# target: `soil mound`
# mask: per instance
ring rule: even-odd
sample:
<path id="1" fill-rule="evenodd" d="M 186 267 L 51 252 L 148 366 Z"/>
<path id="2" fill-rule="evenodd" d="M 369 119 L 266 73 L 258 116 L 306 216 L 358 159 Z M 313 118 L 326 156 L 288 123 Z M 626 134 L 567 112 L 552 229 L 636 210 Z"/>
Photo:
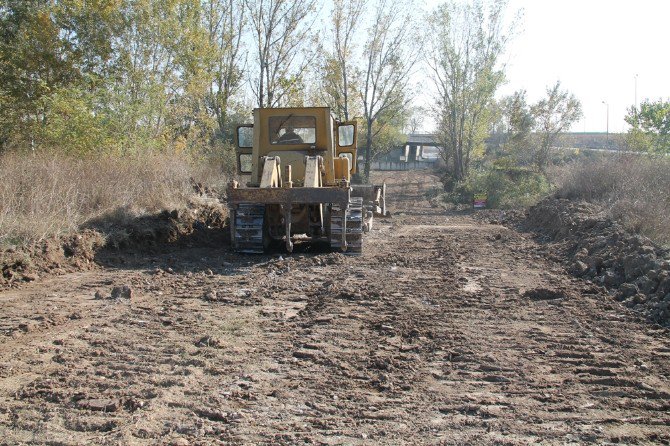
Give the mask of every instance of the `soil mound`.
<path id="1" fill-rule="evenodd" d="M 189 203 L 187 208 L 172 211 L 166 210 L 156 214 L 135 216 L 127 209 L 122 209 L 88 222 L 82 230 L 77 233 L 46 239 L 29 246 L 0 251 L 0 288 L 12 287 L 35 280 L 44 275 L 59 274 L 96 268 L 99 253 L 112 251 L 123 252 L 152 252 L 163 249 L 169 249 L 177 245 L 204 245 L 212 243 L 224 244 L 229 240 L 228 231 L 223 229 L 227 222 L 228 213 L 225 207 L 217 200 L 200 199 Z"/>
<path id="2" fill-rule="evenodd" d="M 124 209 L 120 209 L 113 213 L 89 222 L 86 227 L 105 235 L 105 248 L 120 250 L 150 250 L 164 246 L 182 242 L 188 239 L 186 243 L 191 244 L 195 242 L 206 243 L 209 239 L 204 233 L 212 229 L 218 230 L 226 226 L 228 214 L 226 209 L 218 201 L 210 200 L 200 200 L 189 203 L 188 207 L 183 209 L 165 210 L 160 213 L 136 217 L 130 212 Z M 224 231 L 218 231 L 223 235 Z"/>
<path id="3" fill-rule="evenodd" d="M 36 280 L 45 273 L 56 274 L 90 269 L 95 266 L 93 260 L 96 252 L 105 245 L 104 235 L 90 229 L 86 229 L 78 233 L 60 237 L 47 239 L 28 247 L 18 248 L 11 248 L 0 253 L 0 288 L 17 285 L 24 282 L 28 282 Z"/>
<path id="4" fill-rule="evenodd" d="M 610 218 L 602 207 L 592 203 L 564 199 L 548 198 L 530 208 L 521 224 L 524 229 L 541 234 L 545 241 L 550 241 L 552 250 L 558 253 L 573 274 L 583 277 L 603 286 L 621 302 L 661 325 L 670 326 L 670 256 L 668 250 L 657 245 L 647 238 L 629 231 Z"/>

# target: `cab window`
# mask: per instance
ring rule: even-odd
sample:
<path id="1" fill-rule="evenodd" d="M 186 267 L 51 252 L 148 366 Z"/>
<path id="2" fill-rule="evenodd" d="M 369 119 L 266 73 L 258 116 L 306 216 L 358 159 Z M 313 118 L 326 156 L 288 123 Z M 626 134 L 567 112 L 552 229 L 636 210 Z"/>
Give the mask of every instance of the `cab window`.
<path id="1" fill-rule="evenodd" d="M 252 171 L 252 154 L 240 154 L 239 157 L 239 172 L 242 174 L 250 174 Z"/>
<path id="2" fill-rule="evenodd" d="M 290 116 L 276 116 L 270 117 L 269 124 L 270 143 L 274 145 L 313 144 L 316 142 L 316 118 L 312 116 Z"/>
<path id="3" fill-rule="evenodd" d="M 252 148 L 253 144 L 253 126 L 241 126 L 237 128 L 237 140 L 239 148 Z"/>
<path id="4" fill-rule="evenodd" d="M 348 147 L 353 145 L 354 143 L 355 128 L 354 125 L 349 124 L 345 125 L 338 126 L 338 142 L 340 147 Z"/>

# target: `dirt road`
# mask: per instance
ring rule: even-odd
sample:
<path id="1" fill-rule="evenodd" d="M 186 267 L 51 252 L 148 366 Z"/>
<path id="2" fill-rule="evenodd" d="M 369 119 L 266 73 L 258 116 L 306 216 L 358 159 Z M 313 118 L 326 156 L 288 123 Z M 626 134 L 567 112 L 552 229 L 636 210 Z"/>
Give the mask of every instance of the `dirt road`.
<path id="1" fill-rule="evenodd" d="M 670 335 L 642 321 L 598 289 L 567 275 L 558 265 L 544 258 L 530 237 L 496 225 L 481 224 L 465 215 L 448 215 L 430 206 L 423 196 L 436 180 L 416 174 L 393 174 L 389 195 L 393 218 L 379 222 L 366 239 L 363 257 L 307 253 L 285 256 L 237 256 L 215 247 L 190 247 L 172 253 L 108 259 L 107 266 L 91 271 L 52 278 L 0 293 L 0 444 L 239 444 L 244 445 L 345 444 L 350 445 L 457 444 L 582 444 L 587 443 L 670 444 Z M 131 287 L 132 297 L 107 298 L 114 286 Z"/>

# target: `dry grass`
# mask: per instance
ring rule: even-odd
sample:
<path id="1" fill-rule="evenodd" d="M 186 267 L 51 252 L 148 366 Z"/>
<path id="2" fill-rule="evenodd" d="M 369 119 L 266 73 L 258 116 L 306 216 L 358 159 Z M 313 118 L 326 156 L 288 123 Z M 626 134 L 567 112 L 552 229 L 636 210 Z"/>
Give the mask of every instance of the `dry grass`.
<path id="1" fill-rule="evenodd" d="M 89 220 L 109 215 L 120 215 L 137 216 L 166 209 L 182 208 L 193 191 L 190 179 L 220 188 L 226 180 L 220 166 L 205 162 L 195 162 L 182 156 L 159 154 L 144 155 L 125 158 L 111 157 L 78 159 L 46 154 L 37 155 L 4 154 L 0 160 L 0 246 L 21 245 L 37 241 L 52 236 L 75 231 Z"/>
<path id="2" fill-rule="evenodd" d="M 575 162 L 554 172 L 554 181 L 559 185 L 557 193 L 560 198 L 581 199 L 602 204 L 607 208 L 613 217 L 621 221 L 629 228 L 665 245 L 670 245 L 670 158 L 651 158 L 639 156 L 629 156 L 584 163 Z"/>

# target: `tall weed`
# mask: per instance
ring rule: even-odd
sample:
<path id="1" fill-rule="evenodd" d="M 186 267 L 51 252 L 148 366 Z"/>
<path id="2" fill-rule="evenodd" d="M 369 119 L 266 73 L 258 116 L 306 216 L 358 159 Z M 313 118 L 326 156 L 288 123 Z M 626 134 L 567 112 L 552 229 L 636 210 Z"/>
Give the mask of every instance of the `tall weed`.
<path id="1" fill-rule="evenodd" d="M 224 159 L 211 157 L 195 160 L 183 155 L 160 153 L 135 155 L 131 157 L 106 156 L 79 158 L 67 157 L 50 154 L 26 154 L 8 153 L 0 156 L 0 247 L 34 242 L 51 236 L 75 231 L 88 220 L 122 211 L 123 215 L 141 215 L 162 210 L 182 207 L 193 192 L 191 179 L 222 190 L 227 176 L 224 172 Z"/>
<path id="2" fill-rule="evenodd" d="M 552 171 L 551 177 L 558 185 L 557 196 L 563 198 L 587 200 L 601 204 L 617 219 L 633 230 L 643 234 L 662 244 L 670 245 L 670 160 L 666 157 L 653 158 L 628 155 L 591 162 L 575 162 Z"/>

